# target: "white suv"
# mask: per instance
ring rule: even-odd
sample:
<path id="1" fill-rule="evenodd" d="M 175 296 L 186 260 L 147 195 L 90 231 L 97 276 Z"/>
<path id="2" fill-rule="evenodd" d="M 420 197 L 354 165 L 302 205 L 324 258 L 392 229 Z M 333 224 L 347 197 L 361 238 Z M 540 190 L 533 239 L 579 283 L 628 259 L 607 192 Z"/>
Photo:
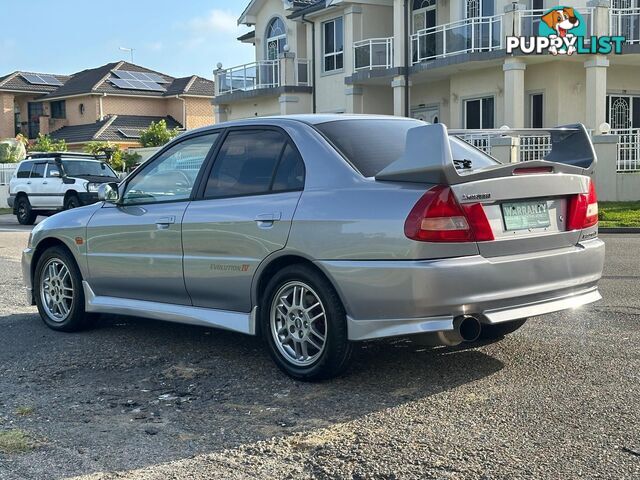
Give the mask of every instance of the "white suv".
<path id="1" fill-rule="evenodd" d="M 42 153 L 34 154 L 20 163 L 10 181 L 8 202 L 21 225 L 33 225 L 38 215 L 50 215 L 56 212 L 94 203 L 98 200 L 97 191 L 101 183 L 118 181 L 118 176 L 109 165 L 93 156 L 85 154 L 66 153 Z"/>

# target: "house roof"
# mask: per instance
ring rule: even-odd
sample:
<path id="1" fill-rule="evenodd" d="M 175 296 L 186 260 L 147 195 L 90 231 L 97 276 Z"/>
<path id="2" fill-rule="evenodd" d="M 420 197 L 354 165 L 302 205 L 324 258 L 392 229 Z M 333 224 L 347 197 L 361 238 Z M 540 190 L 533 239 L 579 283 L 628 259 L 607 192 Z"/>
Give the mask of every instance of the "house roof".
<path id="1" fill-rule="evenodd" d="M 292 19 L 300 17 L 306 14 L 312 13 L 327 8 L 332 2 L 329 0 L 298 0 L 293 3 L 300 4 L 298 9 L 297 7 L 291 15 L 287 17 Z"/>
<path id="2" fill-rule="evenodd" d="M 66 126 L 54 131 L 50 135 L 53 140 L 64 140 L 68 143 L 84 143 L 92 141 L 133 142 L 137 142 L 140 137 L 140 132 L 150 126 L 151 122 L 157 122 L 161 120 L 165 120 L 169 129 L 177 128 L 181 129 L 184 127 L 172 117 L 121 115 L 113 115 L 91 124 L 82 125 Z"/>
<path id="3" fill-rule="evenodd" d="M 0 91 L 31 92 L 35 94 L 46 94 L 54 91 L 60 87 L 51 85 L 35 85 L 28 82 L 22 75 L 42 75 L 44 74 L 33 72 L 17 71 L 10 74 L 0 77 Z M 51 75 L 64 84 L 71 77 L 66 75 L 50 74 L 45 75 Z"/>
<path id="4" fill-rule="evenodd" d="M 330 3 L 330 0 L 282 0 L 286 10 L 293 11 L 294 13 L 290 18 L 296 17 L 299 10 L 304 10 L 308 8 L 320 6 L 318 9 L 325 7 L 327 3 Z M 241 15 L 238 20 L 238 24 L 255 25 L 257 12 L 262 8 L 266 0 L 251 0 Z"/>

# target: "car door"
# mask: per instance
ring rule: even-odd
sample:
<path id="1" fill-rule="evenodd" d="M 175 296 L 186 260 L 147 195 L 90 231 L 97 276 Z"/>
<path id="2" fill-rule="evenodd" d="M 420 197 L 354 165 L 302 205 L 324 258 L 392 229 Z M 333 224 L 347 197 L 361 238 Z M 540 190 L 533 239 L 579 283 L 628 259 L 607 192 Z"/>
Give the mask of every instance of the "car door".
<path id="1" fill-rule="evenodd" d="M 189 137 L 167 148 L 137 171 L 121 188 L 121 198 L 117 204 L 106 203 L 90 219 L 87 231 L 87 249 L 90 284 L 96 295 L 187 305 L 191 303 L 185 288 L 182 265 L 181 220 L 193 193 L 194 186 L 199 180 L 199 172 L 219 135 L 216 131 Z"/>
<path id="2" fill-rule="evenodd" d="M 47 206 L 46 197 L 42 192 L 44 185 L 43 185 L 46 166 L 46 161 L 34 162 L 27 184 L 29 189 L 28 192 L 29 202 L 34 208 Z"/>
<path id="3" fill-rule="evenodd" d="M 254 273 L 264 258 L 285 246 L 289 233 L 294 213 L 304 185 L 304 165 L 295 145 L 281 129 L 253 128 L 229 130 L 205 176 L 199 198 L 190 204 L 183 219 L 183 237 L 185 284 L 195 306 L 242 312 L 249 312 L 251 308 L 250 290 Z"/>
<path id="4" fill-rule="evenodd" d="M 54 208 L 59 208 L 63 206 L 63 199 L 64 195 L 63 190 L 63 181 L 61 177 L 60 168 L 52 161 L 48 161 L 45 173 L 41 188 L 43 206 Z"/>

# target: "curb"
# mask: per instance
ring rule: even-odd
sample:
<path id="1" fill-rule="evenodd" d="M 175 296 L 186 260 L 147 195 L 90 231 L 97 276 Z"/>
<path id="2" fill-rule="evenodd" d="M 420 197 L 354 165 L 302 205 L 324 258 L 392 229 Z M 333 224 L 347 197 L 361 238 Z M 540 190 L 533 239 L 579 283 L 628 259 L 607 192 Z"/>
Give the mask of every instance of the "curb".
<path id="1" fill-rule="evenodd" d="M 629 227 L 609 228 L 605 227 L 598 229 L 599 233 L 608 234 L 640 234 L 640 227 Z"/>

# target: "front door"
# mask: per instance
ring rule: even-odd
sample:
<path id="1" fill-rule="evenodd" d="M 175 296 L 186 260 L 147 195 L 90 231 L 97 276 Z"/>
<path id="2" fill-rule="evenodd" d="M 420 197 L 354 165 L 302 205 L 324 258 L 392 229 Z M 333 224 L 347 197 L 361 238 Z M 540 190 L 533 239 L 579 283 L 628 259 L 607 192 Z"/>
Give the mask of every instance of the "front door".
<path id="1" fill-rule="evenodd" d="M 251 286 L 256 269 L 267 256 L 285 246 L 293 217 L 304 183 L 304 166 L 297 150 L 286 134 L 279 129 L 235 129 L 227 135 L 211 168 L 199 199 L 191 203 L 187 209 L 183 222 L 184 263 L 185 283 L 195 306 L 247 313 L 251 310 Z"/>
<path id="2" fill-rule="evenodd" d="M 41 189 L 43 205 L 53 208 L 59 208 L 63 206 L 64 193 L 63 192 L 63 181 L 61 177 L 60 167 L 51 161 L 47 163 L 47 167 Z M 56 176 L 54 172 L 58 172 Z"/>
<path id="3" fill-rule="evenodd" d="M 166 150 L 143 166 L 124 186 L 122 198 L 119 204 L 106 204 L 94 214 L 88 225 L 87 250 L 91 287 L 96 295 L 187 305 L 192 304 L 185 288 L 182 266 L 182 243 L 181 222 L 200 171 L 219 133 L 209 133 L 188 138 Z"/>
<path id="4" fill-rule="evenodd" d="M 440 123 L 439 114 L 439 105 L 431 105 L 429 106 L 422 106 L 413 108 L 411 112 L 411 116 L 416 119 L 433 124 Z"/>
<path id="5" fill-rule="evenodd" d="M 34 207 L 47 207 L 46 196 L 43 195 L 43 183 L 45 180 L 46 161 L 34 163 L 31 170 L 30 177 L 27 183 L 30 189 L 29 198 L 30 204 Z"/>
<path id="6" fill-rule="evenodd" d="M 30 139 L 36 139 L 40 131 L 40 118 L 44 113 L 43 108 L 43 104 L 40 102 L 28 102 L 28 135 Z"/>
<path id="7" fill-rule="evenodd" d="M 433 30 L 437 22 L 437 7 L 436 0 L 423 0 L 419 1 L 414 1 L 412 16 L 412 33 L 414 34 L 412 60 L 416 63 L 433 58 L 439 53 L 442 53 L 442 40 L 441 35 Z"/>

